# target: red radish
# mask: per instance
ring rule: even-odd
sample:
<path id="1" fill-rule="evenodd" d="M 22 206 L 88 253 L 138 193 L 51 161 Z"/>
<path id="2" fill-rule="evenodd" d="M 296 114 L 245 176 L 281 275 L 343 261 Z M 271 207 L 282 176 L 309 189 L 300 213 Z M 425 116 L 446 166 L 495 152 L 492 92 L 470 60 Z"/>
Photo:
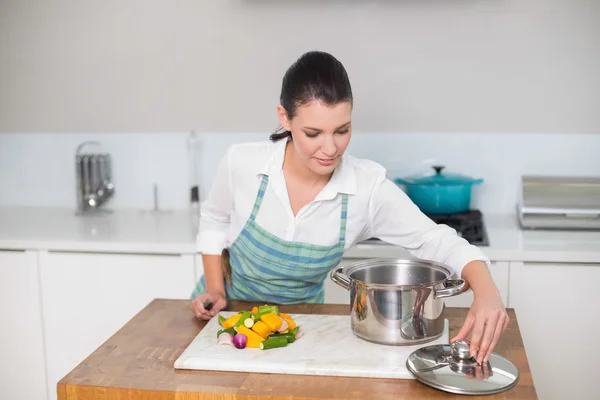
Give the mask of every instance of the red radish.
<path id="1" fill-rule="evenodd" d="M 237 333 L 233 339 L 233 343 L 235 347 L 239 349 L 243 349 L 246 347 L 247 341 L 247 336 L 243 334 Z"/>

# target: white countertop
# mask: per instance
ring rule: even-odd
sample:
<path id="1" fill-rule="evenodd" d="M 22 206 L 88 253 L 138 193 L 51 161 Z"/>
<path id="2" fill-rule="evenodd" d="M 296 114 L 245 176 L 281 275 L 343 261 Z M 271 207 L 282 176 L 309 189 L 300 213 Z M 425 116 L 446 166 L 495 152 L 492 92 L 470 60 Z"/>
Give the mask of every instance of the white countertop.
<path id="1" fill-rule="evenodd" d="M 169 211 L 116 210 L 96 215 L 76 216 L 73 209 L 55 208 L 0 207 L 0 249 L 139 253 L 172 254 L 196 254 L 195 243 L 197 227 L 197 214 L 192 211 Z M 514 215 L 484 215 L 490 246 L 480 248 L 494 261 L 516 261 L 600 263 L 600 232 L 568 231 L 521 231 Z M 383 243 L 357 244 L 345 254 L 346 258 L 402 257 L 408 254 L 403 248 Z"/>
<path id="2" fill-rule="evenodd" d="M 484 222 L 488 237 L 489 246 L 480 247 L 492 261 L 562 262 L 569 263 L 600 263 L 600 231 L 563 231 L 541 230 L 521 230 L 515 215 L 484 214 Z M 387 257 L 406 256 L 406 251 L 397 247 L 383 243 L 361 244 L 346 253 L 347 258 L 358 258 L 373 257 L 376 253 L 378 257 Z"/>
<path id="3" fill-rule="evenodd" d="M 197 219 L 192 211 L 171 211 L 118 210 L 89 215 L 77 216 L 74 209 L 60 208 L 0 207 L 0 249 L 17 249 L 63 251 L 113 252 L 169 254 L 194 254 L 197 225 Z"/>

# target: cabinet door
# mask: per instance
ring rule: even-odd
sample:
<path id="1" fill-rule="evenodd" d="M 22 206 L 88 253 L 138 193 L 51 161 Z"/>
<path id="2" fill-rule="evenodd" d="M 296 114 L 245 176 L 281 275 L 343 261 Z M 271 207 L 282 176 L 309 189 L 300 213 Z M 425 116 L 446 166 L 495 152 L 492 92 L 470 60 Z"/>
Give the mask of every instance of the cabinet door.
<path id="1" fill-rule="evenodd" d="M 509 302 L 509 269 L 510 265 L 509 262 L 492 262 L 490 265 L 490 273 L 500 293 L 500 295 L 505 307 L 510 307 Z M 446 307 L 453 307 L 470 308 L 474 298 L 473 292 L 470 288 L 468 291 L 456 296 L 444 298 Z"/>
<path id="2" fill-rule="evenodd" d="M 557 264 L 512 262 L 510 268 L 510 301 L 515 310 L 537 393 L 541 399 L 600 399 L 600 389 L 598 385 L 597 362 L 600 357 L 600 349 L 598 335 L 600 324 L 598 308 L 600 297 L 598 286 L 600 279 L 600 265 L 588 264 Z"/>
<path id="3" fill-rule="evenodd" d="M 49 399 L 56 399 L 56 384 L 61 379 L 155 298 L 188 299 L 194 284 L 194 256 L 69 253 L 52 253 L 42 253 L 40 258 L 42 291 L 44 310 L 44 327 L 46 340 Z"/>
<path id="4" fill-rule="evenodd" d="M 1 320 L 0 337 L 0 399 L 46 399 L 47 393 L 42 327 L 42 315 L 41 311 L 37 257 L 36 252 L 14 251 L 0 251 L 0 316 Z"/>

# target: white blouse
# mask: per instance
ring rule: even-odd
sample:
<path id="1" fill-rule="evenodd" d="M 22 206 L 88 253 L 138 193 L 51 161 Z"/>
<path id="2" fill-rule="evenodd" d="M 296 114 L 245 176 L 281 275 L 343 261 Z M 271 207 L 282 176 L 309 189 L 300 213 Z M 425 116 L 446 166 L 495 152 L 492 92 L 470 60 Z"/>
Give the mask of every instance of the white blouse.
<path id="1" fill-rule="evenodd" d="M 373 161 L 357 158 L 345 153 L 329 182 L 314 200 L 301 209 L 295 217 L 292 211 L 282 170 L 286 140 L 273 143 L 269 141 L 233 145 L 227 151 L 218 168 L 213 185 L 207 198 L 201 205 L 199 234 L 197 240 L 197 250 L 203 254 L 221 254 L 222 249 L 230 246 L 240 233 L 252 210 L 260 185 L 262 174 L 267 174 L 269 178 L 262 204 L 256 218 L 257 223 L 272 234 L 286 241 L 296 241 L 320 245 L 334 245 L 339 238 L 341 203 L 341 193 L 348 193 L 348 207 L 345 250 L 368 238 L 378 238 L 388 243 L 404 247 L 415 257 L 440 262 L 452 268 L 459 277 L 464 266 L 472 260 L 481 260 L 489 264 L 489 260 L 481 250 L 457 235 L 455 230 L 445 225 L 438 225 L 421 212 L 418 208 L 398 186 L 387 178 L 385 169 Z"/>

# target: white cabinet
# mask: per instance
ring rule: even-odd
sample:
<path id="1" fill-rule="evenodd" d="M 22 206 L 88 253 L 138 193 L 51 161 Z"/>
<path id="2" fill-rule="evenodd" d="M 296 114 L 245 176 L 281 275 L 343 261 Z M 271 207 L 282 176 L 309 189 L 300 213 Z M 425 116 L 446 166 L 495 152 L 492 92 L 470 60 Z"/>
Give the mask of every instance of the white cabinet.
<path id="1" fill-rule="evenodd" d="M 491 262 L 490 267 L 490 273 L 499 291 L 500 295 L 505 307 L 510 307 L 509 302 L 509 272 L 510 262 Z M 456 296 L 449 297 L 444 299 L 446 307 L 453 307 L 470 308 L 474 298 L 473 292 L 470 288 L 468 291 Z"/>
<path id="2" fill-rule="evenodd" d="M 44 359 L 42 320 L 39 285 L 40 281 L 38 273 L 37 256 L 35 252 L 21 251 L 0 251 L 0 366 L 0 399 L 46 399 L 46 375 Z"/>
<path id="3" fill-rule="evenodd" d="M 600 264 L 559 264 L 511 262 L 510 273 L 510 304 L 514 307 L 525 346 L 537 393 L 541 399 L 600 399 L 597 362 L 600 358 L 600 323 L 598 307 L 600 303 Z"/>
<path id="4" fill-rule="evenodd" d="M 194 284 L 194 255 L 146 255 L 40 252 L 40 267 L 44 313 L 43 321 L 47 359 L 49 400 L 56 399 L 56 384 L 61 379 L 155 298 L 165 298 L 188 299 Z"/>

